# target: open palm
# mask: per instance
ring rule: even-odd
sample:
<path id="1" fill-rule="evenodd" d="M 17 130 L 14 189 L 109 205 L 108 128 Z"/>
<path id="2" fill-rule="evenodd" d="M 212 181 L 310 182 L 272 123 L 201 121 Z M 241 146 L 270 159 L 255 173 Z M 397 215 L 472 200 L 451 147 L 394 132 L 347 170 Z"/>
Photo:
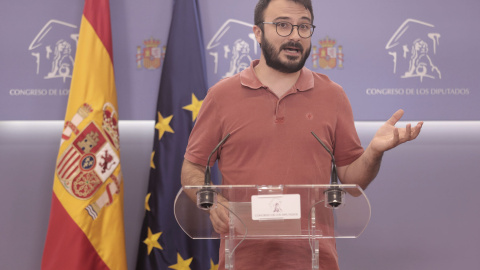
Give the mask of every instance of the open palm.
<path id="1" fill-rule="evenodd" d="M 370 143 L 370 147 L 377 152 L 383 152 L 393 148 L 405 142 L 415 139 L 419 134 L 423 124 L 423 122 L 418 122 L 416 126 L 412 128 L 410 123 L 404 128 L 398 128 L 394 125 L 400 120 L 404 113 L 404 111 L 400 109 L 393 114 L 391 118 L 386 121 L 377 131 L 374 137 Z"/>

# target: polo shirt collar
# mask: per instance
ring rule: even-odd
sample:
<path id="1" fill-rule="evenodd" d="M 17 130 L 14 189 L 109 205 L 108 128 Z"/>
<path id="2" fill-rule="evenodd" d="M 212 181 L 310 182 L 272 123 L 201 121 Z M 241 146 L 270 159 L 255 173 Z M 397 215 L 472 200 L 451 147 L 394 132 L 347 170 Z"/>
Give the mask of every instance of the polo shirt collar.
<path id="1" fill-rule="evenodd" d="M 242 85 L 251 89 L 256 90 L 261 88 L 265 88 L 268 86 L 263 85 L 257 77 L 254 71 L 254 68 L 259 62 L 258 58 L 257 60 L 253 60 L 248 68 L 240 72 L 240 80 Z M 300 91 L 306 91 L 314 88 L 314 79 L 313 72 L 304 66 L 301 70 L 300 75 L 297 81 L 293 87 Z"/>

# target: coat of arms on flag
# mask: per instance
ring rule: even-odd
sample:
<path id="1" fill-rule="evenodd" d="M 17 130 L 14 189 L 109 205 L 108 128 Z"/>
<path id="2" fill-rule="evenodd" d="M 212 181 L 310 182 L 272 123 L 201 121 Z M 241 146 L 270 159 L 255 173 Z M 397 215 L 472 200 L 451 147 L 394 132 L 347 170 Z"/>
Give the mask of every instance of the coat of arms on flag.
<path id="1" fill-rule="evenodd" d="M 99 200 L 89 205 L 86 209 L 90 215 L 94 220 L 98 215 L 98 213 L 102 207 L 110 203 L 113 199 L 112 194 L 119 192 L 118 178 L 113 173 L 120 161 L 117 151 L 119 151 L 118 130 L 115 108 L 109 103 L 105 103 L 103 107 L 103 121 L 101 129 L 94 121 L 88 122 L 82 130 L 77 127 L 84 119 L 90 107 L 88 104 L 84 104 L 73 117 L 76 121 L 67 121 L 66 128 L 62 136 L 65 139 L 70 137 L 65 131 L 76 133 L 76 138 L 71 142 L 58 160 L 56 168 L 57 177 L 68 192 L 77 199 L 84 200 L 90 199 L 107 179 L 112 177 L 114 185 L 108 184 L 105 196 L 107 200 Z"/>

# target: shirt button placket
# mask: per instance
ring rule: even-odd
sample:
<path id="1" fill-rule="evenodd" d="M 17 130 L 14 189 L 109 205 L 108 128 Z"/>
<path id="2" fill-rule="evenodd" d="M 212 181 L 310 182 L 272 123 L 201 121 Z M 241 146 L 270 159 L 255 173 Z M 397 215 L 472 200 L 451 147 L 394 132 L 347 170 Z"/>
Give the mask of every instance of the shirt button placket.
<path id="1" fill-rule="evenodd" d="M 284 101 L 283 99 L 279 99 L 276 104 L 276 112 L 275 123 L 278 124 L 283 124 L 284 122 L 285 114 L 284 116 L 285 110 L 285 106 Z"/>

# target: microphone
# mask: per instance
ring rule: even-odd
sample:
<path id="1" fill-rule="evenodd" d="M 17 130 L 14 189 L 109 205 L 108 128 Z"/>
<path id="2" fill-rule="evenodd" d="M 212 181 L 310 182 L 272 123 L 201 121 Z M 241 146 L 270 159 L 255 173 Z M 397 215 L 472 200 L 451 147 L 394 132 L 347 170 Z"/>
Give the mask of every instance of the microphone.
<path id="1" fill-rule="evenodd" d="M 201 209 L 206 210 L 210 209 L 213 205 L 215 201 L 216 194 L 214 190 L 212 188 L 208 187 L 203 187 L 196 193 L 197 197 L 197 207 Z M 204 184 L 204 186 L 211 186 L 211 174 L 210 161 L 213 154 L 217 151 L 219 147 L 223 145 L 230 135 L 230 133 L 225 136 L 213 150 L 209 156 L 207 162 L 205 173 Z"/>
<path id="2" fill-rule="evenodd" d="M 330 155 L 331 156 L 332 164 L 331 180 L 329 184 L 333 185 L 324 192 L 325 193 L 327 198 L 326 200 L 326 204 L 327 204 L 333 208 L 337 208 L 341 205 L 342 205 L 345 192 L 340 188 L 338 186 L 338 179 L 335 161 L 334 156 L 327 146 L 323 143 L 319 137 L 312 131 L 311 133 L 316 139 L 325 149 Z"/>

